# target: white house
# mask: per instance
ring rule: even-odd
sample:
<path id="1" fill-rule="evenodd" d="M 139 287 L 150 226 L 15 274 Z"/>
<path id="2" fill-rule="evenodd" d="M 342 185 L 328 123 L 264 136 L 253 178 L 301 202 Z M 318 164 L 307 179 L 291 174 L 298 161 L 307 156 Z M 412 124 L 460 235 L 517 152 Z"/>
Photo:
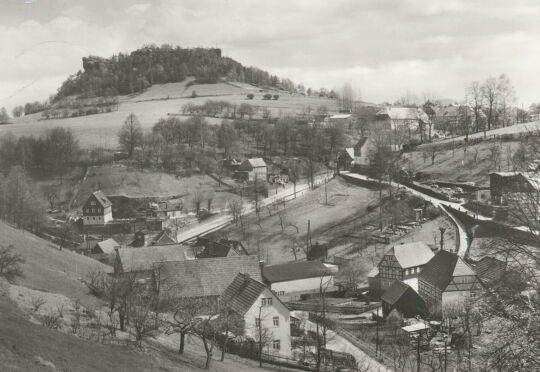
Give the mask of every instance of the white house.
<path id="1" fill-rule="evenodd" d="M 239 167 L 237 173 L 241 175 L 245 175 L 244 178 L 248 181 L 255 181 L 256 177 L 260 181 L 267 181 L 267 166 L 262 158 L 254 158 L 252 159 L 248 159 L 241 163 Z"/>
<path id="2" fill-rule="evenodd" d="M 431 249 L 424 242 L 412 242 L 407 244 L 402 243 L 394 246 L 387 251 L 381 260 L 378 266 L 378 283 L 374 280 L 370 282 L 370 290 L 377 292 L 383 292 L 390 288 L 396 280 L 402 281 L 413 288 L 416 291 L 418 291 L 418 277 L 424 266 L 434 255 Z"/>
<path id="3" fill-rule="evenodd" d="M 101 191 L 97 191 L 92 193 L 83 206 L 82 210 L 83 216 L 83 221 L 84 225 L 103 225 L 113 220 L 112 213 L 112 204 L 110 200 Z"/>
<path id="4" fill-rule="evenodd" d="M 290 318 L 290 314 L 289 310 L 283 302 L 264 284 L 254 279 L 249 274 L 238 273 L 230 285 L 226 288 L 221 297 L 220 301 L 230 308 L 244 319 L 244 336 L 259 342 L 259 338 L 262 340 L 264 349 L 263 352 L 290 357 L 291 353 Z"/>
<path id="5" fill-rule="evenodd" d="M 299 298 L 301 294 L 318 292 L 322 285 L 325 290 L 334 286 L 334 277 L 338 270 L 336 265 L 329 264 L 318 261 L 305 261 L 301 262 L 294 262 L 268 266 L 264 266 L 262 272 L 263 280 L 277 296 L 284 297 L 291 299 Z"/>

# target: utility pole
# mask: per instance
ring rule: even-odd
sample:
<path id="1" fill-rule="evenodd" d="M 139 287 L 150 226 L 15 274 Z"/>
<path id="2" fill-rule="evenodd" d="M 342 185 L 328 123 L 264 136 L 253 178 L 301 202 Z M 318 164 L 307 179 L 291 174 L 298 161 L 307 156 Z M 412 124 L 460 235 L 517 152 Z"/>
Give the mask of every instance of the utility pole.
<path id="1" fill-rule="evenodd" d="M 327 188 L 327 178 L 325 178 L 325 204 L 328 205 L 328 201 Z"/>
<path id="2" fill-rule="evenodd" d="M 419 331 L 418 333 L 417 342 L 417 372 L 420 372 L 420 344 L 421 332 L 423 331 Z"/>
<path id="3" fill-rule="evenodd" d="M 446 228 L 444 227 L 439 227 L 440 235 L 440 249 L 443 250 L 444 248 L 444 234 L 446 230 Z"/>

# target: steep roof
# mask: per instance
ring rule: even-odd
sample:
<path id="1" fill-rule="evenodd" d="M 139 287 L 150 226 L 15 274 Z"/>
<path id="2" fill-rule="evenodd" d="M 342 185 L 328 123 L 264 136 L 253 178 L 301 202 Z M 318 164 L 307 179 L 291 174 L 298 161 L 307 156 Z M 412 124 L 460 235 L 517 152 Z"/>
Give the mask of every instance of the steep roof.
<path id="1" fill-rule="evenodd" d="M 105 208 L 111 206 L 113 205 L 106 195 L 101 191 L 95 191 L 93 194 L 102 207 Z"/>
<path id="2" fill-rule="evenodd" d="M 110 238 L 103 241 L 99 242 L 96 243 L 96 244 L 104 254 L 111 254 L 115 253 L 115 248 L 120 246 L 119 245 L 114 239 Z"/>
<path id="3" fill-rule="evenodd" d="M 429 118 L 427 114 L 420 108 L 398 107 L 387 107 L 377 112 L 376 116 L 380 117 L 381 116 L 387 116 L 393 120 L 420 120 L 424 122 L 428 122 Z"/>
<path id="4" fill-rule="evenodd" d="M 301 262 L 294 262 L 263 267 L 263 276 L 265 280 L 272 283 L 277 282 L 287 281 L 324 276 L 333 275 L 333 271 L 329 268 L 319 261 L 303 261 Z"/>
<path id="5" fill-rule="evenodd" d="M 345 151 L 350 158 L 353 159 L 355 158 L 355 152 L 354 147 L 350 147 L 352 148 L 345 148 Z"/>
<path id="6" fill-rule="evenodd" d="M 419 266 L 426 264 L 434 255 L 431 249 L 423 242 L 412 242 L 410 243 L 398 244 L 389 249 L 386 253 L 386 255 L 394 255 L 399 263 L 403 269 Z"/>
<path id="7" fill-rule="evenodd" d="M 258 260 L 258 256 L 236 256 L 238 257 L 214 258 L 200 259 L 185 261 L 156 262 L 153 267 L 160 270 L 160 278 L 163 282 L 165 287 L 179 297 L 195 297 L 220 296 L 239 273 L 247 274 L 257 281 L 262 281 Z"/>
<path id="8" fill-rule="evenodd" d="M 419 276 L 419 280 L 425 280 L 433 285 L 443 291 L 447 288 L 453 277 L 458 276 L 472 276 L 476 275 L 475 271 L 456 254 L 447 251 L 441 250 L 425 265 Z"/>
<path id="9" fill-rule="evenodd" d="M 222 295 L 221 300 L 226 303 L 236 312 L 241 315 L 244 315 L 251 307 L 256 300 L 267 287 L 260 282 L 252 278 L 248 274 L 238 273 L 234 279 L 224 291 Z"/>
<path id="10" fill-rule="evenodd" d="M 140 271 L 152 269 L 153 263 L 167 261 L 181 261 L 193 259 L 190 255 L 191 248 L 183 245 L 176 244 L 174 245 L 156 246 L 151 246 L 136 248 L 122 248 L 118 249 L 118 258 L 120 259 L 121 267 L 124 272 L 133 271 Z"/>
<path id="11" fill-rule="evenodd" d="M 381 297 L 381 300 L 392 305 L 396 303 L 407 291 L 409 289 L 416 293 L 410 286 L 398 280 L 396 280 L 384 293 Z"/>
<path id="12" fill-rule="evenodd" d="M 158 245 L 164 245 L 177 244 L 176 238 L 170 234 L 167 230 L 162 230 L 152 241 L 153 244 Z"/>

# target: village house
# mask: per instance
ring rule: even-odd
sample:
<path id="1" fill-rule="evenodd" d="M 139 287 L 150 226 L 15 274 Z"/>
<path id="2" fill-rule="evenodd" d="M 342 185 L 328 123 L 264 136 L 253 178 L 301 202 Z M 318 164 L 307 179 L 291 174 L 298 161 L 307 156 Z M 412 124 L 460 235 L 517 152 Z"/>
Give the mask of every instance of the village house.
<path id="1" fill-rule="evenodd" d="M 393 137 L 391 140 L 393 150 L 401 150 L 404 144 L 410 142 L 414 139 L 416 134 L 422 134 L 426 125 L 428 125 L 430 120 L 427 114 L 420 108 L 398 107 L 386 107 L 375 114 L 375 126 L 381 130 L 386 130 L 391 132 Z"/>
<path id="2" fill-rule="evenodd" d="M 435 130 L 451 134 L 452 135 L 463 135 L 467 133 L 473 133 L 475 124 L 475 112 L 471 107 L 464 105 L 454 104 L 441 107 L 434 107 L 435 114 L 433 117 L 433 126 Z M 483 127 L 486 117 L 484 113 L 480 110 L 478 113 L 479 117 L 479 130 Z"/>
<path id="3" fill-rule="evenodd" d="M 83 206 L 82 210 L 83 216 L 83 225 L 104 225 L 113 220 L 112 213 L 112 204 L 108 198 L 100 191 L 96 191 L 92 193 Z"/>
<path id="4" fill-rule="evenodd" d="M 160 246 L 177 244 L 176 237 L 171 233 L 166 230 L 164 230 L 157 232 L 151 232 L 145 229 L 135 232 L 133 241 L 129 245 L 133 247 Z"/>
<path id="5" fill-rule="evenodd" d="M 244 319 L 244 336 L 257 341 L 259 340 L 259 334 L 263 333 L 264 352 L 272 354 L 277 354 L 288 357 L 291 357 L 291 319 L 289 310 L 285 304 L 265 285 L 248 274 L 238 273 L 234 279 L 224 291 L 221 297 L 221 301 L 227 306 Z"/>
<path id="6" fill-rule="evenodd" d="M 152 246 L 137 248 L 123 247 L 116 250 L 116 255 L 114 263 L 114 272 L 118 274 L 130 272 L 147 272 L 147 274 L 152 270 L 156 262 L 173 261 L 195 260 L 195 256 L 191 247 L 183 245 L 177 244 L 176 245 Z"/>
<path id="7" fill-rule="evenodd" d="M 386 252 L 377 267 L 377 272 L 373 271 L 367 276 L 370 283 L 370 292 L 375 293 L 382 293 L 389 289 L 396 280 L 401 281 L 408 285 L 416 291 L 418 291 L 418 278 L 424 266 L 434 255 L 430 247 L 422 242 L 414 242 L 395 245 Z"/>
<path id="8" fill-rule="evenodd" d="M 151 212 L 151 216 L 162 219 L 177 218 L 182 217 L 182 213 L 183 205 L 181 201 L 159 201 L 161 202 L 152 203 L 150 204 Z"/>
<path id="9" fill-rule="evenodd" d="M 334 289 L 334 277 L 338 270 L 338 266 L 320 261 L 301 261 L 267 266 L 263 266 L 262 273 L 264 281 L 276 295 L 282 298 L 293 299 L 299 299 L 302 294 L 318 293 L 322 289 L 326 291 L 330 291 Z"/>
<path id="10" fill-rule="evenodd" d="M 418 278 L 418 291 L 426 303 L 430 315 L 435 316 L 441 316 L 445 307 L 463 304 L 467 299 L 476 298 L 481 294 L 483 287 L 474 269 L 470 266 L 460 257 L 456 254 L 441 249 L 424 267 Z"/>
<path id="11" fill-rule="evenodd" d="M 182 260 L 156 261 L 152 262 L 154 287 L 162 293 L 177 298 L 195 298 L 204 297 L 217 299 L 232 282 L 238 273 L 246 274 L 257 281 L 262 281 L 259 264 L 257 256 L 236 256 L 238 257 L 215 258 L 210 258 L 190 260 Z"/>
<path id="12" fill-rule="evenodd" d="M 197 258 L 208 258 L 231 257 L 239 256 L 248 254 L 241 242 L 223 239 L 219 241 L 215 241 L 211 239 L 203 237 L 198 237 L 196 245 L 194 248 Z"/>
<path id="13" fill-rule="evenodd" d="M 115 248 L 121 246 L 114 239 L 110 238 L 105 240 L 94 238 L 90 238 L 86 237 L 84 242 L 78 246 L 77 251 L 85 255 L 101 255 L 105 254 L 107 255 L 111 255 L 115 253 Z"/>
<path id="14" fill-rule="evenodd" d="M 356 144 L 354 147 L 346 148 L 338 154 L 338 161 L 339 167 L 345 170 L 349 170 L 354 167 L 366 168 L 370 166 L 372 161 L 372 155 L 375 145 L 372 139 L 368 137 L 362 137 Z"/>
<path id="15" fill-rule="evenodd" d="M 249 181 L 255 181 L 255 179 L 262 181 L 267 181 L 267 166 L 262 158 L 255 158 L 251 159 L 247 159 L 241 163 L 236 173 L 243 179 Z"/>
<path id="16" fill-rule="evenodd" d="M 410 318 L 418 315 L 423 316 L 426 314 L 426 306 L 424 301 L 420 295 L 413 288 L 401 281 L 396 280 L 384 293 L 381 297 L 383 313 L 383 317 L 387 317 L 392 311 L 398 311 L 403 317 Z"/>

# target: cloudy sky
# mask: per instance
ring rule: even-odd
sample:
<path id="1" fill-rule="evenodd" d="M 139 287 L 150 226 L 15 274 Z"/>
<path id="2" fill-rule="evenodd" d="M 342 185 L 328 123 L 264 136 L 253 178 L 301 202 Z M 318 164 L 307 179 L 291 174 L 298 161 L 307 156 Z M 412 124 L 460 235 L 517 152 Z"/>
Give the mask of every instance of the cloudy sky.
<path id="1" fill-rule="evenodd" d="M 365 101 L 394 101 L 407 90 L 415 92 L 420 96 L 426 92 L 442 98 L 462 99 L 467 82 L 506 72 L 515 85 L 519 104 L 527 105 L 540 100 L 540 1 L 490 0 L 481 1 L 465 0 L 276 0 L 266 1 L 244 0 L 135 0 L 1 0 L 0 7 L 0 106 L 10 107 L 31 100 L 42 100 L 55 91 L 66 77 L 82 68 L 81 58 L 86 55 L 109 56 L 120 51 L 127 52 L 148 43 L 188 46 L 218 46 L 227 55 L 245 64 L 256 66 L 315 88 L 323 87 L 336 88 L 349 80 Z"/>

